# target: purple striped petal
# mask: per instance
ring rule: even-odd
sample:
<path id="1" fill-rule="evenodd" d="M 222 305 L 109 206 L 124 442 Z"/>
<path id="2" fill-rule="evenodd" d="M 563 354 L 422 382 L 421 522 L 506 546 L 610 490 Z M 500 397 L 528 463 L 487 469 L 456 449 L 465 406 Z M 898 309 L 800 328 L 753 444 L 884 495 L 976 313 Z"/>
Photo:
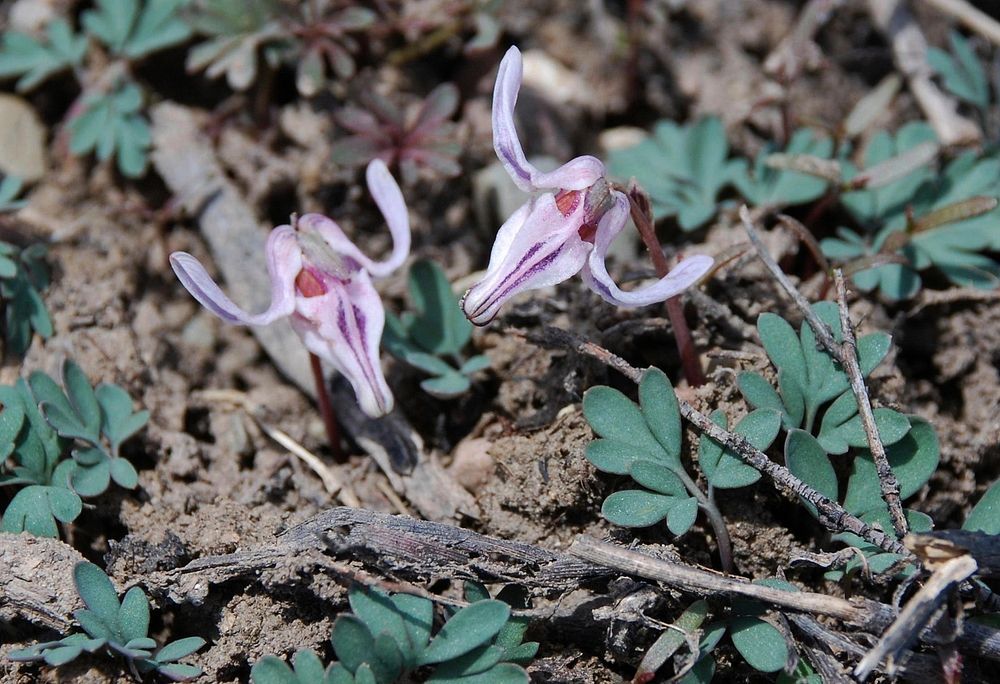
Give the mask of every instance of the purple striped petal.
<path id="1" fill-rule="evenodd" d="M 468 291 L 462 301 L 462 308 L 469 320 L 477 325 L 485 325 L 495 317 L 504 303 L 518 293 L 557 284 L 580 272 L 593 246 L 580 238 L 579 234 L 584 218 L 584 203 L 580 202 L 568 216 L 564 216 L 557 206 L 553 194 L 544 194 L 532 200 L 515 212 L 501 228 L 495 242 L 486 276 Z"/>
<path id="2" fill-rule="evenodd" d="M 492 121 L 494 147 L 498 157 L 517 186 L 527 192 L 543 189 L 583 190 L 605 175 L 605 166 L 593 156 L 578 157 L 552 172 L 542 173 L 526 159 L 514 124 L 514 111 L 522 78 L 522 60 L 518 47 L 512 46 L 505 55 L 499 67 L 494 90 Z"/>
<path id="3" fill-rule="evenodd" d="M 171 266 L 181 283 L 200 304 L 227 323 L 238 325 L 266 325 L 293 312 L 295 307 L 295 280 L 302 267 L 302 257 L 294 231 L 290 226 L 279 226 L 272 231 L 266 244 L 267 265 L 271 281 L 271 302 L 267 310 L 259 314 L 251 314 L 243 310 L 224 294 L 197 259 L 185 252 L 175 252 L 170 255 Z"/>
<path id="4" fill-rule="evenodd" d="M 333 220 L 320 214 L 306 214 L 298 219 L 298 229 L 306 231 L 315 231 L 323 237 L 334 251 L 355 261 L 373 276 L 384 277 L 401 265 L 409 254 L 411 242 L 411 235 L 407 210 L 401 191 L 384 162 L 377 159 L 369 163 L 366 174 L 369 190 L 380 210 L 385 218 L 393 239 L 393 249 L 391 254 L 385 261 L 377 262 L 364 255 Z"/>
<path id="5" fill-rule="evenodd" d="M 612 191 L 615 204 L 602 218 L 598 225 L 594 248 L 582 273 L 583 279 L 590 288 L 609 303 L 624 307 L 640 307 L 664 301 L 682 292 L 694 284 L 709 271 L 715 261 L 711 257 L 699 255 L 686 258 L 665 276 L 655 283 L 633 291 L 623 291 L 614 283 L 606 269 L 606 257 L 611 244 L 624 227 L 629 213 L 628 199 L 622 192 Z"/>
<path id="6" fill-rule="evenodd" d="M 298 298 L 296 312 L 292 319 L 292 325 L 308 349 L 343 374 L 353 387 L 360 406 L 367 415 L 376 417 L 390 413 L 394 404 L 393 397 L 384 377 L 379 361 L 379 347 L 384 325 L 384 311 L 382 303 L 366 271 L 357 271 L 350 280 L 329 279 L 324 283 L 330 288 L 325 295 Z"/>

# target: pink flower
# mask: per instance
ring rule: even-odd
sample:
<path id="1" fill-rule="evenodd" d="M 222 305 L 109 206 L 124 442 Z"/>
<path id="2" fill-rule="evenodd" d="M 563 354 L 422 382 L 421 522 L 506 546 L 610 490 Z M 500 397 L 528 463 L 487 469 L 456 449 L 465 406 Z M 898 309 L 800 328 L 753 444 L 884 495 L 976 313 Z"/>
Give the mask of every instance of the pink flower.
<path id="1" fill-rule="evenodd" d="M 380 366 L 379 347 L 385 316 L 381 300 L 370 278 L 385 276 L 403 263 L 410 250 L 410 230 L 407 210 L 400 190 L 383 161 L 375 160 L 368 165 L 366 175 L 369 190 L 386 220 L 394 242 L 391 255 L 385 261 L 375 262 L 362 254 L 333 220 L 318 214 L 306 214 L 292 225 L 279 226 L 270 233 L 266 248 L 267 262 L 271 283 L 271 303 L 267 310 L 258 314 L 247 313 L 226 296 L 194 257 L 184 252 L 174 252 L 170 257 L 172 267 L 183 285 L 200 304 L 229 324 L 263 326 L 287 316 L 309 351 L 333 366 L 349 380 L 365 413 L 375 417 L 391 412 L 393 399 Z"/>
<path id="2" fill-rule="evenodd" d="M 504 303 L 522 291 L 554 285 L 581 271 L 585 284 L 609 303 L 626 307 L 643 306 L 663 301 L 678 294 L 698 281 L 712 267 L 713 259 L 707 256 L 689 256 L 661 280 L 631 292 L 620 290 L 608 274 L 605 263 L 609 247 L 624 227 L 629 215 L 629 199 L 609 184 L 603 162 L 592 156 L 577 157 L 552 172 L 542 173 L 527 161 L 515 129 L 513 113 L 521 83 L 522 63 L 519 49 L 511 46 L 500 64 L 494 91 L 493 108 L 493 141 L 497 155 L 518 187 L 527 192 L 548 191 L 535 196 L 511 215 L 499 230 L 494 243 L 486 276 L 465 294 L 461 305 L 467 317 L 476 325 L 485 325 L 495 318 Z"/>

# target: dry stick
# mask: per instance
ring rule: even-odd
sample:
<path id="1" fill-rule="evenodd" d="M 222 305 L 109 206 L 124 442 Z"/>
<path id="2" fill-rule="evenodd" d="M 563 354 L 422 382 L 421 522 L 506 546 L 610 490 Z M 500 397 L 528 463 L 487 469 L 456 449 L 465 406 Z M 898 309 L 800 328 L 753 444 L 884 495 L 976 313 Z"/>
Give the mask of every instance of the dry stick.
<path id="1" fill-rule="evenodd" d="M 923 630 L 933 615 L 949 596 L 952 589 L 973 575 L 977 569 L 976 561 L 969 555 L 964 555 L 946 562 L 933 574 L 902 610 L 896 620 L 883 634 L 873 649 L 861 659 L 854 669 L 853 674 L 860 681 L 864 681 L 879 665 L 884 659 L 888 658 L 887 672 L 892 675 L 901 653 Z"/>
<path id="2" fill-rule="evenodd" d="M 752 583 L 742 578 L 729 577 L 691 566 L 653 557 L 624 547 L 600 541 L 585 535 L 579 535 L 569 548 L 569 553 L 588 562 L 607 567 L 623 573 L 663 582 L 672 587 L 678 587 L 699 595 L 727 594 L 747 597 L 799 612 L 836 618 L 861 629 L 878 631 L 893 617 L 887 606 L 865 599 L 853 601 L 812 592 L 791 592 Z"/>
<path id="3" fill-rule="evenodd" d="M 691 386 L 697 387 L 705 384 L 705 378 L 692 336 L 683 311 L 682 294 L 666 300 L 667 312 L 676 341 L 685 377 Z M 649 253 L 658 277 L 663 279 L 669 272 L 670 268 L 655 233 L 650 204 L 648 195 L 633 182 L 627 191 L 630 207 L 630 214 Z"/>
<path id="4" fill-rule="evenodd" d="M 840 348 L 842 352 L 840 361 L 849 378 L 851 388 L 859 407 L 859 412 L 871 454 L 875 463 L 883 497 L 887 504 L 896 534 L 900 537 L 904 536 L 908 530 L 906 518 L 901 504 L 899 483 L 888 461 L 884 446 L 881 440 L 857 356 L 857 343 L 847 305 L 847 288 L 842 270 L 838 268 L 833 271 L 844 341 Z"/>
<path id="5" fill-rule="evenodd" d="M 856 399 L 870 449 L 878 472 L 882 496 L 888 507 L 896 536 L 900 538 L 906 534 L 907 526 L 900 500 L 898 481 L 888 463 L 887 457 L 875 423 L 870 401 L 858 363 L 856 343 L 849 318 L 844 312 L 846 300 L 841 301 L 841 325 L 844 330 L 844 345 L 837 342 L 830 327 L 816 314 L 809 302 L 797 289 L 766 249 L 745 205 L 740 210 L 740 218 L 747 233 L 763 263 L 801 311 L 821 344 L 839 363 L 848 375 L 852 391 Z M 837 292 L 844 286 L 841 272 Z"/>
<path id="6" fill-rule="evenodd" d="M 677 397 L 681 415 L 706 435 L 733 452 L 742 460 L 785 487 L 816 508 L 818 521 L 834 533 L 850 532 L 885 551 L 913 558 L 913 554 L 896 538 L 880 529 L 869 525 L 847 511 L 836 502 L 826 497 L 796 477 L 785 467 L 772 461 L 766 454 L 756 448 L 743 437 L 720 427 L 682 398 Z M 584 340 L 566 331 L 547 327 L 540 333 L 530 333 L 514 329 L 508 331 L 542 346 L 562 346 L 592 357 L 618 371 L 638 385 L 644 372 L 630 365 L 627 361 L 595 343 Z"/>
<path id="7" fill-rule="evenodd" d="M 948 14 L 971 30 L 975 31 L 1000 47 L 1000 23 L 991 17 L 964 0 L 923 0 L 928 4 L 933 6 L 942 12 Z"/>

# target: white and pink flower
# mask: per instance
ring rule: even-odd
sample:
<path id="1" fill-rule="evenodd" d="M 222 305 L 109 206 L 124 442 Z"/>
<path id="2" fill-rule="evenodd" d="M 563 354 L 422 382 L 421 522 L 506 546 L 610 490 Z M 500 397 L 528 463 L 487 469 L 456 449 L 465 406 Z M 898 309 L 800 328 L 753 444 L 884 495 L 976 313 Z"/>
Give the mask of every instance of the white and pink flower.
<path id="1" fill-rule="evenodd" d="M 409 219 L 401 191 L 384 163 L 375 159 L 367 167 L 366 177 L 369 190 L 385 218 L 394 242 L 391 256 L 378 263 L 361 253 L 333 220 L 318 214 L 306 214 L 290 225 L 279 226 L 270 233 L 266 248 L 267 262 L 271 283 L 271 303 L 266 311 L 256 314 L 247 313 L 227 297 L 193 256 L 184 252 L 171 253 L 170 262 L 181 283 L 200 304 L 225 322 L 236 325 L 264 326 L 287 316 L 309 351 L 328 363 L 344 375 L 354 388 L 359 404 L 366 414 L 376 417 L 392 411 L 393 397 L 381 370 L 379 348 L 385 317 L 382 302 L 372 283 L 372 277 L 386 276 L 405 262 L 411 242 Z"/>
<path id="2" fill-rule="evenodd" d="M 634 291 L 621 291 L 607 272 L 605 261 L 612 242 L 625 226 L 629 215 L 629 201 L 626 195 L 609 184 L 603 162 L 592 156 L 580 156 L 549 173 L 541 173 L 526 159 L 514 125 L 514 110 L 522 79 L 522 62 L 519 50 L 512 46 L 501 61 L 494 90 L 493 109 L 493 140 L 496 153 L 517 186 L 526 192 L 540 192 L 511 215 L 498 231 L 485 277 L 468 290 L 462 301 L 463 312 L 476 325 L 485 325 L 495 318 L 503 304 L 518 293 L 557 284 L 579 272 L 588 286 L 609 303 L 625 307 L 637 307 L 664 301 L 680 293 L 698 281 L 712 267 L 713 259 L 707 256 L 689 256 L 659 281 Z"/>

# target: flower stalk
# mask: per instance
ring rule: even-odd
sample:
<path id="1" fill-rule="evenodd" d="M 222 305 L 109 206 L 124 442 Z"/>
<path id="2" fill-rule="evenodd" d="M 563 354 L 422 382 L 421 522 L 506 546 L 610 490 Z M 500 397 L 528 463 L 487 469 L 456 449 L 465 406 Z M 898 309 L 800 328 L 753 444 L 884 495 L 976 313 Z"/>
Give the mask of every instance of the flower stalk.
<path id="1" fill-rule="evenodd" d="M 705 377 L 692 335 L 684 314 L 681 294 L 666 299 L 666 307 L 686 380 L 692 388 L 705 384 Z M 648 194 L 637 185 L 633 183 L 628 190 L 631 217 L 649 253 L 657 275 L 662 278 L 668 274 L 669 266 L 656 236 Z"/>

